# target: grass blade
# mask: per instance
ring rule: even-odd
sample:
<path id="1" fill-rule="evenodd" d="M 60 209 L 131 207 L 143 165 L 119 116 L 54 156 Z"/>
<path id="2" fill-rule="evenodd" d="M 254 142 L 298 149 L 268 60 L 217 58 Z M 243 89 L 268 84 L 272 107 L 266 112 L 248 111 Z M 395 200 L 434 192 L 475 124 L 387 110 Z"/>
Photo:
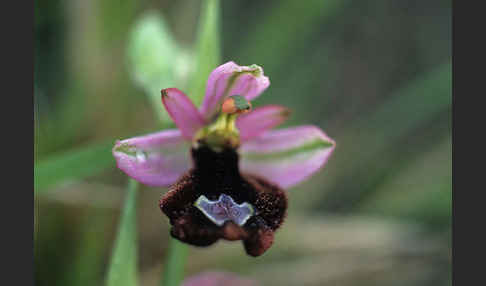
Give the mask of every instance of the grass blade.
<path id="1" fill-rule="evenodd" d="M 174 239 L 170 239 L 170 243 L 168 248 L 167 261 L 165 266 L 161 286 L 176 286 L 180 285 L 184 276 L 184 267 L 185 263 L 188 253 L 188 246 Z"/>
<path id="2" fill-rule="evenodd" d="M 107 276 L 106 283 L 107 286 L 130 286 L 137 285 L 137 256 L 136 233 L 136 211 L 137 191 L 138 183 L 134 180 L 130 179 L 128 186 L 126 200 L 122 212 L 117 236 L 112 254 Z"/>
<path id="3" fill-rule="evenodd" d="M 203 5 L 199 23 L 199 27 L 196 46 L 196 66 L 191 85 L 189 89 L 189 96 L 198 107 L 200 105 L 205 94 L 206 84 L 210 72 L 220 64 L 221 64 L 220 53 L 220 5 L 219 0 L 209 0 L 203 1 Z"/>
<path id="4" fill-rule="evenodd" d="M 92 145 L 61 153 L 35 163 L 34 170 L 34 194 L 37 195 L 46 190 L 47 188 L 68 180 L 81 179 L 93 175 L 110 167 L 115 165 L 115 161 L 112 155 L 111 149 L 114 144 L 112 140 L 98 144 Z"/>

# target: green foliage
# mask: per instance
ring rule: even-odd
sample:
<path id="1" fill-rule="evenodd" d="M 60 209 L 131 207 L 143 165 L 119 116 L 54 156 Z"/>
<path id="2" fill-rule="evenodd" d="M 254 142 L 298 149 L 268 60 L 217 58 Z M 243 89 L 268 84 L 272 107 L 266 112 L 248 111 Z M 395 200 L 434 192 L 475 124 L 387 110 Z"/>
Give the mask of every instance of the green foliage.
<path id="1" fill-rule="evenodd" d="M 177 67 L 186 63 L 177 60 L 180 59 L 185 60 L 185 53 L 178 45 L 171 33 L 163 17 L 158 13 L 153 11 L 145 14 L 138 20 L 131 32 L 127 52 L 127 57 L 129 65 L 129 69 L 136 84 L 144 90 L 154 111 L 163 125 L 167 125 L 171 120 L 163 107 L 162 109 L 160 90 L 166 88 L 176 86 L 176 75 Z"/>
<path id="2" fill-rule="evenodd" d="M 192 78 L 189 90 L 189 95 L 197 106 L 200 105 L 205 94 L 207 80 L 210 73 L 216 67 L 221 64 L 220 47 L 220 0 L 207 0 L 203 1 L 203 5 L 198 26 L 199 28 L 197 35 L 195 66 L 195 71 Z"/>
<path id="3" fill-rule="evenodd" d="M 256 21 L 258 28 L 255 32 L 250 34 L 247 40 L 237 43 L 237 56 L 247 61 L 249 60 L 263 66 L 266 74 L 273 75 L 280 71 L 284 71 L 289 64 L 281 59 L 287 59 L 292 55 L 293 49 L 298 48 L 300 43 L 305 43 L 312 40 L 312 36 L 320 26 L 318 24 L 330 17 L 336 15 L 346 2 L 337 0 L 307 0 L 304 6 L 300 1 L 288 0 L 275 2 L 271 9 L 262 10 L 260 16 Z"/>
<path id="4" fill-rule="evenodd" d="M 184 277 L 186 259 L 188 255 L 188 246 L 176 240 L 171 238 L 169 244 L 168 248 L 168 252 L 166 256 L 166 263 L 165 263 L 163 276 L 161 282 L 161 286 L 178 286 L 182 281 Z"/>
<path id="5" fill-rule="evenodd" d="M 403 217 L 420 221 L 443 227 L 451 224 L 452 204 L 452 158 L 446 154 L 451 154 L 452 148 L 452 143 L 448 135 L 444 142 L 435 145 L 433 149 L 422 156 L 416 158 L 409 164 L 392 172 L 389 176 L 385 177 L 381 184 L 377 185 L 374 193 L 370 195 L 364 203 L 360 206 L 360 210 L 376 214 L 399 217 Z"/>
<path id="6" fill-rule="evenodd" d="M 34 168 L 34 191 L 36 195 L 46 190 L 51 187 L 69 180 L 77 180 L 94 175 L 114 165 L 115 161 L 111 153 L 111 149 L 113 146 L 113 141 L 111 140 L 106 142 L 76 149 L 64 152 L 54 155 L 35 163 Z"/>
<path id="7" fill-rule="evenodd" d="M 449 62 L 439 66 L 434 69 L 419 76 L 404 87 L 391 95 L 389 100 L 384 102 L 370 117 L 358 122 L 358 126 L 363 128 L 366 123 L 368 129 L 373 129 L 373 138 L 370 139 L 381 142 L 389 142 L 388 139 L 381 136 L 389 136 L 389 134 L 403 134 L 408 130 L 415 127 L 431 118 L 439 112 L 446 110 L 452 103 L 452 95 L 451 91 L 452 83 L 452 64 Z M 380 125 L 380 129 L 375 128 Z"/>
<path id="8" fill-rule="evenodd" d="M 98 285 L 100 281 L 100 278 L 104 276 L 103 270 L 104 266 L 104 249 L 110 244 L 105 240 L 101 239 L 106 235 L 106 229 L 110 226 L 111 222 L 109 219 L 108 213 L 105 209 L 87 208 L 82 219 L 82 224 L 78 232 L 79 238 L 73 258 L 74 262 L 66 265 L 68 269 L 66 276 L 68 277 L 69 285 L 72 286 Z"/>
<path id="9" fill-rule="evenodd" d="M 132 18 L 136 11 L 137 6 L 139 2 L 135 0 L 126 0 L 122 1 L 112 0 L 105 0 L 92 3 L 97 5 L 99 10 L 100 16 L 98 19 L 103 28 L 98 31 L 103 34 L 103 38 L 108 47 L 120 44 L 124 38 L 131 24 L 131 21 L 119 21 L 119 19 L 128 19 Z"/>
<path id="10" fill-rule="evenodd" d="M 119 228 L 116 240 L 114 246 L 108 271 L 106 282 L 106 286 L 132 286 L 137 285 L 137 242 L 136 213 L 137 191 L 138 183 L 131 178 L 127 190 L 126 200 L 120 219 Z"/>
<path id="11" fill-rule="evenodd" d="M 447 63 L 419 76 L 402 88 L 391 94 L 389 98 L 371 112 L 363 114 L 339 137 L 337 151 L 346 150 L 346 159 L 339 162 L 343 165 L 338 167 L 328 183 L 331 191 L 322 195 L 322 208 L 331 211 L 351 211 L 375 192 L 392 170 L 402 168 L 417 156 L 427 151 L 425 147 L 437 143 L 430 139 L 420 144 L 419 140 L 415 138 L 416 145 L 410 145 L 414 134 L 423 126 L 441 114 L 448 111 L 452 103 L 451 86 L 451 64 Z M 436 136 L 450 136 L 448 129 L 436 127 L 434 131 L 441 132 Z M 439 177 L 440 172 L 432 178 L 440 180 L 434 182 L 442 185 L 443 181 Z M 443 156 L 451 155 L 444 151 Z M 354 180 L 349 180 L 350 176 Z"/>

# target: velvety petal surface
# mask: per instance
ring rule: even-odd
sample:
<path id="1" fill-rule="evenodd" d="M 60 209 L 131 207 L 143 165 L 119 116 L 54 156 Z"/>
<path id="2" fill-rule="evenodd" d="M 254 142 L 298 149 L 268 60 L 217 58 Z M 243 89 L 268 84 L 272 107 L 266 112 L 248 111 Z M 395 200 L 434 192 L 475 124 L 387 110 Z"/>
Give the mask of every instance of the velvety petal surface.
<path id="1" fill-rule="evenodd" d="M 268 105 L 263 107 L 257 108 L 248 113 L 240 115 L 237 119 L 236 125 L 240 133 L 240 139 L 242 143 L 258 136 L 264 132 L 273 128 L 279 125 L 285 121 L 288 117 L 290 113 L 290 110 L 282 106 L 276 105 Z"/>
<path id="2" fill-rule="evenodd" d="M 216 68 L 210 75 L 208 79 L 205 97 L 200 108 L 201 114 L 207 119 L 211 119 L 220 107 L 223 101 L 227 96 L 240 95 L 244 97 L 248 100 L 252 100 L 262 93 L 270 84 L 268 77 L 264 76 L 263 69 L 257 65 L 245 66 L 240 66 L 231 61 Z"/>
<path id="3" fill-rule="evenodd" d="M 151 186 L 167 186 L 174 183 L 178 178 L 192 166 L 189 150 L 190 150 L 190 143 L 184 140 L 179 130 L 167 130 L 165 131 L 128 139 L 117 142 L 112 151 L 117 162 L 117 166 L 128 175 L 141 183 Z"/>
<path id="4" fill-rule="evenodd" d="M 181 131 L 183 136 L 188 139 L 192 139 L 193 135 L 201 128 L 205 125 L 205 121 L 197 109 L 192 102 L 183 92 L 176 88 L 169 88 L 161 91 L 162 97 L 162 101 L 167 111 L 173 120 L 176 125 Z"/>
<path id="5" fill-rule="evenodd" d="M 240 151 L 241 155 L 240 168 L 242 172 L 262 177 L 283 188 L 292 187 L 307 178 L 318 170 L 325 164 L 335 148 L 335 142 L 325 134 L 322 130 L 315 126 L 301 126 L 298 127 L 269 131 L 254 139 L 246 142 L 241 146 Z"/>

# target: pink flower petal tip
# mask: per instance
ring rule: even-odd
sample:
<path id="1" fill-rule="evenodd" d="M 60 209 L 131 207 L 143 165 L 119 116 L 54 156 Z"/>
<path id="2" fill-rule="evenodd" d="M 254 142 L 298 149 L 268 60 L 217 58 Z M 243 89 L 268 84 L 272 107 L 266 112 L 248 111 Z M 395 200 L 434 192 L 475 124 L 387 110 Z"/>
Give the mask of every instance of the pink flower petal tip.
<path id="1" fill-rule="evenodd" d="M 252 100 L 258 96 L 268 87 L 270 83 L 269 79 L 265 76 L 261 67 L 256 65 L 246 66 L 240 66 L 231 61 L 220 66 L 211 72 L 207 84 L 206 93 L 202 104 L 200 110 L 206 119 L 211 119 L 219 109 L 222 102 L 226 97 L 234 95 L 240 95 L 244 97 L 248 100 Z"/>

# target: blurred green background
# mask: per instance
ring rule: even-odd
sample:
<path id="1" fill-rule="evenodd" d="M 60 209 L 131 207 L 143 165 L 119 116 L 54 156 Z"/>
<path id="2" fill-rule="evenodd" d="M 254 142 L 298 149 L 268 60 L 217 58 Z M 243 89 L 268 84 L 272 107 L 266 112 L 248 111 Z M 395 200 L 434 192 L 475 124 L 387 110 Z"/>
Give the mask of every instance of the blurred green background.
<path id="1" fill-rule="evenodd" d="M 253 106 L 276 103 L 291 107 L 293 116 L 282 127 L 301 124 L 317 124 L 337 141 L 337 148 L 325 168 L 306 182 L 289 191 L 290 205 L 287 220 L 277 233 L 274 246 L 260 258 L 247 257 L 239 243 L 220 242 L 208 248 L 190 248 L 186 275 L 217 268 L 253 278 L 263 285 L 451 285 L 451 204 L 452 200 L 451 85 L 451 1 L 321 0 L 223 1 L 220 8 L 219 38 L 222 63 L 232 60 L 241 65 L 257 64 L 263 67 L 272 84 Z M 128 177 L 116 168 L 111 152 L 114 141 L 170 127 L 160 99 L 160 89 L 175 86 L 186 92 L 197 102 L 201 102 L 205 82 L 197 83 L 194 89 L 194 67 L 201 1 L 185 0 L 140 1 L 44 0 L 35 2 L 35 71 L 34 76 L 35 150 L 35 285 L 103 285 L 117 229 Z M 163 271 L 169 236 L 167 219 L 158 208 L 158 198 L 167 190 L 142 186 L 137 204 L 139 285 L 157 285 Z"/>

